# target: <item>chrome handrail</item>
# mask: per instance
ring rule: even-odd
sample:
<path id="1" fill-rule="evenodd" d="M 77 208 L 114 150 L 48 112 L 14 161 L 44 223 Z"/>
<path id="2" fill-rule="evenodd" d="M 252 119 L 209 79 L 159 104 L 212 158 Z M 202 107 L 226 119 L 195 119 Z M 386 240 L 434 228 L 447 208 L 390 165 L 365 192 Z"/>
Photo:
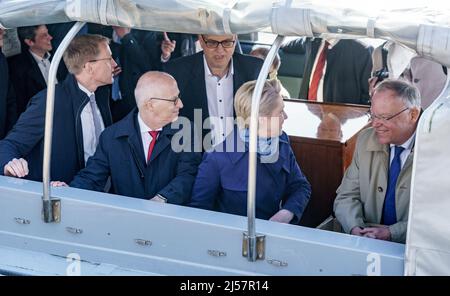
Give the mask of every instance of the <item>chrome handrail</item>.
<path id="1" fill-rule="evenodd" d="M 256 185 L 257 145 L 257 139 L 258 123 L 260 99 L 265 81 L 266 81 L 270 68 L 274 59 L 278 52 L 279 48 L 284 40 L 284 36 L 277 36 L 265 60 L 257 80 L 252 98 L 250 123 L 249 154 L 248 190 L 247 203 L 248 231 L 248 248 L 247 257 L 249 261 L 256 261 L 257 257 L 256 235 L 255 224 L 255 207 Z"/>
<path id="2" fill-rule="evenodd" d="M 85 22 L 77 22 L 70 30 L 64 38 L 55 53 L 50 66 L 49 72 L 47 92 L 45 122 L 44 146 L 43 165 L 43 194 L 42 198 L 43 204 L 43 219 L 45 223 L 55 222 L 59 222 L 60 218 L 59 212 L 55 215 L 55 210 L 50 195 L 50 177 L 51 159 L 52 137 L 53 125 L 54 103 L 56 76 L 59 64 L 64 53 L 69 44 L 75 36 L 85 24 Z M 56 205 L 60 206 L 59 201 Z"/>

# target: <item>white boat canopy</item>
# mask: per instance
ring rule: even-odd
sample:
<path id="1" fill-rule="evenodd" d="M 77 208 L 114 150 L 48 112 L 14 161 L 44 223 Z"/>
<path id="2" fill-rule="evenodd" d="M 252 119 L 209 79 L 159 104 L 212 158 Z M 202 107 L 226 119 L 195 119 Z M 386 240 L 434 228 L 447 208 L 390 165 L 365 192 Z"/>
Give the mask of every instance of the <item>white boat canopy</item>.
<path id="1" fill-rule="evenodd" d="M 412 49 L 421 55 L 450 67 L 450 4 L 439 0 L 415 0 L 401 1 L 379 0 L 373 3 L 353 0 L 334 1 L 330 0 L 315 0 L 311 1 L 291 0 L 277 1 L 271 0 L 141 0 L 5 0 L 0 2 L 0 26 L 7 28 L 34 24 L 78 21 L 123 26 L 150 30 L 189 33 L 208 33 L 212 34 L 233 33 L 239 34 L 265 30 L 279 35 L 318 36 L 322 34 L 350 38 L 371 37 L 391 40 Z"/>

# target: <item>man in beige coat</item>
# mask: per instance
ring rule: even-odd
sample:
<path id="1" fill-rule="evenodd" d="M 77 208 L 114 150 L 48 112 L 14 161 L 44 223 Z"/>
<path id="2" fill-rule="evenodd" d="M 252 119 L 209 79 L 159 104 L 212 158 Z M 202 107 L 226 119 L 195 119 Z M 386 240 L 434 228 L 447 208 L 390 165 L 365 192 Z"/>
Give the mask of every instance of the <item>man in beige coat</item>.
<path id="1" fill-rule="evenodd" d="M 334 205 L 335 216 L 341 224 L 346 232 L 355 235 L 404 243 L 406 236 L 410 191 L 414 141 L 417 124 L 420 114 L 420 95 L 417 88 L 404 81 L 396 80 L 385 80 L 376 87 L 374 91 L 370 113 L 372 127 L 362 131 L 358 139 L 352 162 L 345 174 L 341 184 L 337 191 L 337 195 Z M 384 224 L 386 210 L 385 199 L 388 188 L 389 171 L 394 161 L 394 151 L 400 147 L 396 146 L 401 146 L 401 153 L 396 156 L 400 172 L 395 184 L 395 188 L 391 189 L 394 199 L 391 210 L 394 214 L 394 222 Z"/>

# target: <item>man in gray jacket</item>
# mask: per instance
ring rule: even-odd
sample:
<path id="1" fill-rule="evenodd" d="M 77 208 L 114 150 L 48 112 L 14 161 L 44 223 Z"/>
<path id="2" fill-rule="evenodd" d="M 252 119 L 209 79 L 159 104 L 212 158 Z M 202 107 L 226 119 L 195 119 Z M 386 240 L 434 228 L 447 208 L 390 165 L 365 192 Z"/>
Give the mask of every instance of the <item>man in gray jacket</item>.
<path id="1" fill-rule="evenodd" d="M 370 113 L 372 127 L 365 130 L 359 135 L 351 165 L 347 170 L 340 186 L 337 191 L 337 196 L 334 205 L 334 210 L 336 217 L 346 232 L 355 235 L 398 242 L 404 242 L 406 237 L 414 143 L 416 127 L 421 111 L 421 104 L 420 95 L 417 88 L 404 81 L 396 80 L 385 80 L 376 87 L 374 91 Z"/>

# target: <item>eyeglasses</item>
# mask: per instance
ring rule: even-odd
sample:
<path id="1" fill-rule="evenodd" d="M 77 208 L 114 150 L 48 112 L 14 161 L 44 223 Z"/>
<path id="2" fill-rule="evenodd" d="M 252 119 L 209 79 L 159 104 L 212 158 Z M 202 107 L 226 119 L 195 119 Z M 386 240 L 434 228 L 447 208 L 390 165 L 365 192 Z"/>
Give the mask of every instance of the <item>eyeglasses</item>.
<path id="1" fill-rule="evenodd" d="M 156 98 L 154 97 L 150 98 L 150 100 L 154 99 L 155 100 L 159 100 L 171 102 L 176 106 L 178 102 L 181 99 L 177 96 L 174 97 L 170 99 L 160 98 Z"/>
<path id="2" fill-rule="evenodd" d="M 232 48 L 234 45 L 236 41 L 234 40 L 226 40 L 222 41 L 212 40 L 205 39 L 202 35 L 202 38 L 207 48 L 216 48 L 221 44 L 223 48 Z"/>
<path id="3" fill-rule="evenodd" d="M 373 121 L 375 120 L 379 120 L 387 122 L 388 121 L 394 118 L 402 113 L 407 110 L 411 108 L 407 107 L 397 113 L 391 116 L 379 116 L 374 114 L 369 110 L 367 113 L 368 117 L 369 115 L 369 120 Z"/>
<path id="4" fill-rule="evenodd" d="M 90 60 L 87 62 L 95 62 L 99 61 L 106 60 L 112 61 L 114 59 L 111 57 L 107 57 L 109 58 L 105 58 L 97 59 Z"/>

